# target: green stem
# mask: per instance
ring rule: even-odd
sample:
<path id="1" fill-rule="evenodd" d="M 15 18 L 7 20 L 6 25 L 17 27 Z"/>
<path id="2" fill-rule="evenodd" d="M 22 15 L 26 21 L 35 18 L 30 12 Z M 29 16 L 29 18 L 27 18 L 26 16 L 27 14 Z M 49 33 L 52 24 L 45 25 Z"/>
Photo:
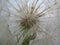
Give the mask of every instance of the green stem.
<path id="1" fill-rule="evenodd" d="M 29 45 L 30 40 L 34 40 L 36 36 L 36 33 L 35 33 L 32 35 L 26 36 L 21 45 Z"/>

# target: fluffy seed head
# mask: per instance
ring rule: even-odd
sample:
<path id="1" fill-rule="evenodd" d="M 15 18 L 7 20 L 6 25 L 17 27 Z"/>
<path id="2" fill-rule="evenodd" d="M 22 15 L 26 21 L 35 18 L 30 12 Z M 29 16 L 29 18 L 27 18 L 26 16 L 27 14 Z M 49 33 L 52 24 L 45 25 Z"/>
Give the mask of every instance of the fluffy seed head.
<path id="1" fill-rule="evenodd" d="M 16 31 L 17 32 L 17 35 L 19 34 L 19 38 L 18 38 L 18 41 L 17 41 L 18 43 L 23 42 L 25 38 L 26 39 L 27 35 L 31 35 L 31 32 L 32 32 L 32 34 L 35 34 L 36 35 L 35 33 L 36 33 L 36 30 L 37 32 L 40 31 L 41 32 L 40 30 L 41 30 L 41 27 L 40 27 L 40 19 L 39 18 L 45 15 L 45 14 L 48 10 L 51 9 L 51 7 L 53 7 L 53 5 L 55 5 L 56 3 L 51 6 L 48 6 L 41 11 L 40 9 L 42 4 L 44 5 L 43 3 L 44 3 L 45 1 L 42 2 L 40 3 L 39 3 L 39 0 L 31 0 L 34 1 L 31 3 L 31 6 L 27 4 L 29 4 L 29 2 L 30 0 L 20 0 L 20 3 L 19 0 L 17 1 L 17 0 L 14 1 L 16 2 L 17 6 L 15 7 L 15 5 L 13 5 L 13 3 L 10 2 L 10 1 L 8 1 L 8 5 L 9 7 L 8 7 L 9 12 L 8 11 L 5 11 L 9 13 L 9 15 L 12 15 L 10 16 L 12 18 L 13 21 L 10 22 L 12 22 L 15 21 L 17 24 L 16 24 L 12 26 L 18 27 L 19 29 L 17 29 L 19 32 Z M 24 34 L 24 38 L 21 41 L 20 40 Z M 21 33 L 21 30 L 24 30 L 22 31 L 24 33 L 20 34 Z M 16 20 L 18 19 L 18 24 Z M 12 11 L 12 8 L 14 11 Z M 37 6 L 38 3 L 39 5 Z M 15 30 L 16 28 L 14 29 Z M 18 8 L 17 7 L 18 6 Z M 18 8 L 20 8 L 18 9 Z M 21 17 L 23 17 L 21 18 Z M 35 25 L 35 24 L 37 24 Z M 21 28 L 21 27 L 23 27 Z M 23 28 L 25 28 L 23 29 Z M 38 28 L 40 28 L 38 29 Z M 26 29 L 28 29 L 26 30 Z M 34 30 L 32 31 L 32 30 Z M 40 0 L 41 1 L 41 0 Z M 19 2 L 19 3 L 18 2 Z M 11 10 L 10 10 L 11 9 Z M 39 10 L 39 11 L 38 10 Z M 12 11 L 12 12 L 11 12 Z M 15 12 L 16 11 L 16 12 Z M 19 17 L 19 18 L 18 17 Z M 38 22 L 39 22 L 39 23 Z M 11 24 L 12 25 L 12 24 Z M 17 25 L 18 25 L 18 26 Z M 43 31 L 42 31 L 43 32 Z M 21 35 L 22 35 L 22 36 Z M 21 38 L 20 37 L 21 37 Z M 20 41 L 20 42 L 19 41 Z"/>

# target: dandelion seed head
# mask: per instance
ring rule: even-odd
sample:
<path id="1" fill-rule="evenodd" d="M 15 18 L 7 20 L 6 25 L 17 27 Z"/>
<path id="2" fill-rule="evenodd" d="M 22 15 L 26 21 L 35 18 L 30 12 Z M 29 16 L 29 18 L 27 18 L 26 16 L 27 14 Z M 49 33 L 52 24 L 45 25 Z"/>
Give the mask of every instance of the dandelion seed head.
<path id="1" fill-rule="evenodd" d="M 45 1 L 42 2 L 41 3 L 38 3 L 39 2 L 39 0 L 34 0 L 32 1 L 31 6 L 27 4 L 30 3 L 28 1 L 26 2 L 24 0 L 20 0 L 20 3 L 18 3 L 19 1 L 16 0 L 15 1 L 18 7 L 18 8 L 15 5 L 13 5 L 13 3 L 10 2 L 9 0 L 8 3 L 9 5 L 8 6 L 11 6 L 11 7 L 8 7 L 9 13 L 10 14 L 10 18 L 9 19 L 10 19 L 10 22 L 12 22 L 12 24 L 9 25 L 10 27 L 12 27 L 15 32 L 15 33 L 18 33 L 16 34 L 17 35 L 19 34 L 19 38 L 18 39 L 20 40 L 21 39 L 21 42 L 23 42 L 26 36 L 27 37 L 28 34 L 30 36 L 30 35 L 33 36 L 32 40 L 33 40 L 33 38 L 35 39 L 37 35 L 36 35 L 37 33 L 36 32 L 39 32 L 39 33 L 42 32 L 45 33 L 45 31 L 43 31 L 43 29 L 42 29 L 43 27 L 41 29 L 40 22 L 41 22 L 39 18 L 45 15 L 46 12 L 48 12 L 49 9 L 51 9 L 51 7 L 53 7 L 53 5 L 52 6 L 48 6 L 42 10 L 40 10 L 41 9 L 41 5 L 43 4 L 44 5 L 43 3 L 44 3 Z M 14 9 L 14 11 L 12 12 L 12 9 Z M 23 39 L 21 39 L 23 37 Z M 35 37 L 34 34 L 35 34 Z M 13 7 L 11 8 L 11 7 Z M 14 24 L 14 23 L 16 23 Z M 22 30 L 22 32 L 21 31 Z M 30 1 L 30 0 L 29 0 Z M 41 1 L 41 0 L 40 0 Z M 39 5 L 38 4 L 39 4 Z M 38 6 L 37 5 L 38 5 Z M 16 11 L 16 12 L 15 11 Z M 11 18 L 11 19 L 10 18 Z M 12 26 L 13 25 L 13 26 Z M 16 31 L 17 30 L 17 31 Z M 41 30 L 42 30 L 42 31 Z M 32 34 L 32 35 L 31 34 Z M 22 36 L 21 36 L 22 35 Z M 21 37 L 21 38 L 20 37 Z M 20 43 L 20 42 L 19 43 Z"/>

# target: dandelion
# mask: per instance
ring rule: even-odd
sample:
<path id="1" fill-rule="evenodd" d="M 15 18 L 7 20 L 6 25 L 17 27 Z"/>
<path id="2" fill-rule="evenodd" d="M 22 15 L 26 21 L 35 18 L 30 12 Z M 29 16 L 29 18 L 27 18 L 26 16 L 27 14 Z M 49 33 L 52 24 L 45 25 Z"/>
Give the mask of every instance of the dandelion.
<path id="1" fill-rule="evenodd" d="M 30 3 L 30 0 L 14 0 L 12 4 L 10 0 L 7 0 L 7 5 L 9 10 L 10 17 L 9 20 L 10 22 L 9 22 L 9 27 L 14 31 L 15 36 L 17 40 L 16 40 L 16 45 L 29 45 L 29 44 L 31 40 L 34 40 L 36 37 L 37 36 L 37 32 L 43 32 L 43 30 L 41 30 L 40 23 L 41 22 L 39 18 L 45 16 L 45 13 L 50 10 L 53 6 L 56 5 L 56 3 L 53 4 L 52 6 L 49 6 L 46 9 L 43 10 L 38 12 L 38 10 L 40 10 L 41 5 L 46 1 L 43 1 L 38 5 L 38 2 L 42 0 L 32 0 L 32 2 L 31 5 L 29 4 Z M 4 10 L 6 13 L 7 11 Z M 15 29 L 13 29 L 15 27 Z M 15 4 L 17 4 L 15 5 Z M 13 11 L 11 12 L 11 11 Z M 47 33 L 45 32 L 47 34 Z M 38 5 L 38 6 L 37 5 Z"/>

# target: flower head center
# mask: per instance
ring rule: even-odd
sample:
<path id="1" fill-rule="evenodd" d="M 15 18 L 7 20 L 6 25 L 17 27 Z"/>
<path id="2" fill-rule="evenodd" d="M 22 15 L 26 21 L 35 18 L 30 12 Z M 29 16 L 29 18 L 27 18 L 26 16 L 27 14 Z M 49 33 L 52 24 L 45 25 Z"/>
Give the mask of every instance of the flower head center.
<path id="1" fill-rule="evenodd" d="M 37 22 L 36 18 L 32 17 L 25 17 L 25 18 L 21 20 L 21 26 L 26 28 L 29 29 L 33 26 L 34 26 L 35 23 L 36 25 L 36 20 Z"/>

